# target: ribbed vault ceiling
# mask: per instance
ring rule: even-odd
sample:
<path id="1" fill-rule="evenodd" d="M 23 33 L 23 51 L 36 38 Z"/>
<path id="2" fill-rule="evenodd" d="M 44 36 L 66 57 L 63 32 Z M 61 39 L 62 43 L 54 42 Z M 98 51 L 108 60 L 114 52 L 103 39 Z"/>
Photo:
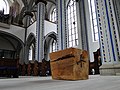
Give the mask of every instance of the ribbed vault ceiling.
<path id="1" fill-rule="evenodd" d="M 34 16 L 33 17 L 34 22 L 36 19 L 36 13 L 37 9 L 36 11 L 37 7 L 36 9 L 37 5 L 36 7 L 35 2 L 37 0 L 7 0 L 9 4 L 9 5 L 13 5 L 11 4 L 17 1 L 17 3 L 18 3 L 20 7 L 20 11 L 18 15 L 16 17 L 15 23 L 17 23 L 19 25 L 23 26 L 23 20 L 25 12 L 32 12 Z M 46 11 L 47 9 L 46 14 L 48 12 L 51 6 L 51 5 L 55 5 L 55 0 L 44 0 L 47 1 Z"/>

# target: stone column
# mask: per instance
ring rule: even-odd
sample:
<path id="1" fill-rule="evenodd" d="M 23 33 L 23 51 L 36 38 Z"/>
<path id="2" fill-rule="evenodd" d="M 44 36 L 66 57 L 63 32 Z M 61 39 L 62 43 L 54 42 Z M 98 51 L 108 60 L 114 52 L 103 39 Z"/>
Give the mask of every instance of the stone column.
<path id="1" fill-rule="evenodd" d="M 30 24 L 30 21 L 33 16 L 33 15 L 30 11 L 26 11 L 24 14 L 23 22 L 24 24 L 25 32 L 24 45 L 24 62 L 27 64 L 28 63 L 29 51 L 28 49 L 30 48 L 28 47 L 26 41 L 27 33 L 27 29 Z"/>
<path id="2" fill-rule="evenodd" d="M 58 32 L 57 42 L 58 50 L 62 50 L 67 48 L 67 39 L 66 26 L 66 10 L 65 1 L 67 0 L 56 0 L 57 12 L 57 34 Z"/>
<path id="3" fill-rule="evenodd" d="M 111 0 L 113 1 L 113 5 L 115 12 L 116 20 L 118 28 L 119 37 L 120 39 L 120 9 L 119 11 L 120 5 L 120 0 Z"/>
<path id="4" fill-rule="evenodd" d="M 103 75 L 115 75 L 120 74 L 120 39 L 118 33 L 118 27 L 116 23 L 115 10 L 113 6 L 113 4 L 112 0 L 96 0 L 96 2 L 97 16 L 99 30 L 100 44 L 101 56 L 102 62 L 102 66 L 100 68 L 100 74 Z"/>
<path id="5" fill-rule="evenodd" d="M 89 51 L 88 42 L 88 33 L 87 35 L 88 31 L 86 30 L 89 30 L 87 23 L 88 24 L 87 18 L 88 20 L 88 18 L 86 14 L 88 11 L 87 11 L 85 6 L 86 0 L 80 0 L 78 1 L 79 5 L 79 10 L 80 16 L 79 14 L 80 17 L 79 18 L 80 22 L 79 20 L 80 24 L 79 28 L 80 26 L 79 30 L 81 31 L 79 31 L 81 34 L 81 36 L 79 36 L 79 39 L 81 39 L 81 42 L 78 43 L 81 45 L 82 45 L 82 49 L 85 50 Z"/>
<path id="6" fill-rule="evenodd" d="M 30 24 L 31 19 L 33 16 L 32 12 L 28 11 L 27 10 L 24 14 L 24 20 L 23 18 L 24 27 L 27 28 Z"/>
<path id="7" fill-rule="evenodd" d="M 48 3 L 44 0 L 38 0 L 36 1 L 37 7 L 37 16 L 36 29 L 36 47 L 35 56 L 35 60 L 40 61 L 38 62 L 42 62 L 42 60 L 44 57 L 44 47 L 43 43 L 44 37 L 44 27 L 45 13 L 45 5 Z"/>

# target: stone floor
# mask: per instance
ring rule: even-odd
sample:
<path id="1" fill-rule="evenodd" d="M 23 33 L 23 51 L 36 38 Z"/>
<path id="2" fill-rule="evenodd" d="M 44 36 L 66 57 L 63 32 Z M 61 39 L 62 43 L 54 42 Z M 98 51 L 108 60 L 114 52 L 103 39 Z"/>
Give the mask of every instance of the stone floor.
<path id="1" fill-rule="evenodd" d="M 93 75 L 88 77 L 90 78 L 87 80 L 70 81 L 60 80 L 52 80 L 52 78 L 50 77 L 27 77 L 11 78 L 5 78 L 0 79 L 0 90 L 120 90 L 120 76 L 105 76 Z"/>

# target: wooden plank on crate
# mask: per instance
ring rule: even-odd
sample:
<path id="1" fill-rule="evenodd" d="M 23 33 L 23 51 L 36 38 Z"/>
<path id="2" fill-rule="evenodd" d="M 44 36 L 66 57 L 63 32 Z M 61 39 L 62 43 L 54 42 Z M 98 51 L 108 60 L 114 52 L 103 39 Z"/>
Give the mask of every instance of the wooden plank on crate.
<path id="1" fill-rule="evenodd" d="M 50 59 L 51 59 L 50 61 L 52 76 L 53 79 L 58 79 L 62 80 L 60 79 L 67 80 L 77 80 L 88 79 L 88 74 L 89 70 L 88 72 L 89 66 L 88 59 L 88 55 L 87 51 L 79 49 L 73 48 L 67 48 L 69 49 L 61 50 L 56 52 L 50 53 Z"/>

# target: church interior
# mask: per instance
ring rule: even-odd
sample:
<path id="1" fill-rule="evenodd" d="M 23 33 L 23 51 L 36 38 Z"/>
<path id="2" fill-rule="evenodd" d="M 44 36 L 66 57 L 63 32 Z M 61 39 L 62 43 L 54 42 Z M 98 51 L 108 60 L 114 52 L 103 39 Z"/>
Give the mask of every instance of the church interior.
<path id="1" fill-rule="evenodd" d="M 69 90 L 76 90 L 80 89 L 85 90 L 91 90 L 95 89 L 100 90 L 101 86 L 103 90 L 113 90 L 113 88 L 118 87 L 118 83 L 120 83 L 120 78 L 119 80 L 120 72 L 120 13 L 120 0 L 0 0 L 0 80 L 1 84 L 0 86 L 0 90 L 16 90 L 17 87 L 20 87 L 17 89 L 21 90 L 20 86 L 17 85 L 20 84 L 24 90 L 31 89 L 26 86 L 31 85 L 36 85 L 33 87 L 37 90 L 41 88 L 41 90 L 67 90 L 67 86 Z M 52 81 L 51 77 L 54 78 L 53 75 L 54 73 L 60 74 L 62 71 L 68 75 L 72 68 L 63 69 L 64 66 L 71 63 L 71 62 L 65 58 L 69 58 L 81 59 L 77 62 L 75 68 L 78 65 L 80 65 L 75 73 L 79 72 L 80 68 L 85 66 L 83 73 L 87 72 L 89 77 L 88 82 L 81 80 L 76 82 L 72 81 L 71 82 L 67 81 Z M 56 65 L 58 64 L 57 61 L 61 59 L 61 64 L 59 64 L 61 70 L 57 71 L 52 70 L 56 67 L 50 66 L 56 61 Z M 92 82 L 91 78 L 100 85 L 96 86 L 92 84 L 94 87 L 87 88 L 85 84 L 90 86 L 90 82 Z M 87 61 L 84 61 L 81 57 L 83 54 L 83 52 L 87 52 Z M 55 84 L 57 85 L 51 88 L 48 86 Z M 9 82 L 7 78 L 14 81 L 12 85 L 10 80 Z M 104 86 L 105 82 L 107 83 L 105 88 Z M 114 81 L 113 87 L 108 85 L 113 84 Z M 79 86 L 74 86 L 74 82 L 77 85 Z M 26 83 L 25 86 L 24 88 L 23 83 Z M 119 90 L 120 88 L 116 88 L 115 90 Z M 66 50 L 71 49 L 71 52 Z M 5 85 L 7 80 L 7 87 Z M 83 84 L 79 85 L 82 81 Z M 58 88 L 56 87 L 63 87 L 64 88 Z M 51 60 L 55 58 L 57 60 Z M 68 78 L 69 74 L 68 76 L 63 78 Z M 26 82 L 32 82 L 30 84 Z M 63 63 L 65 60 L 66 64 Z M 63 58 L 58 58 L 61 56 Z M 26 79 L 26 81 L 21 80 Z M 74 70 L 74 66 L 72 69 Z M 21 82 L 17 82 L 17 80 Z M 86 65 L 84 64 L 89 63 Z"/>

